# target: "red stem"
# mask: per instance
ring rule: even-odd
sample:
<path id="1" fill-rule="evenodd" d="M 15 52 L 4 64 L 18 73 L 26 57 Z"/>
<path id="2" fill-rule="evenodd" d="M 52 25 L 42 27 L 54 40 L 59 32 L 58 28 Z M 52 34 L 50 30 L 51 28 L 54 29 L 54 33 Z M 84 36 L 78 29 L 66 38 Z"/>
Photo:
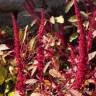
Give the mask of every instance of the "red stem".
<path id="1" fill-rule="evenodd" d="M 70 62 L 72 66 L 72 70 L 76 64 L 75 60 L 76 56 L 76 52 L 75 48 L 71 45 L 69 45 L 69 47 L 71 50 L 71 55 L 70 56 L 71 62 Z"/>

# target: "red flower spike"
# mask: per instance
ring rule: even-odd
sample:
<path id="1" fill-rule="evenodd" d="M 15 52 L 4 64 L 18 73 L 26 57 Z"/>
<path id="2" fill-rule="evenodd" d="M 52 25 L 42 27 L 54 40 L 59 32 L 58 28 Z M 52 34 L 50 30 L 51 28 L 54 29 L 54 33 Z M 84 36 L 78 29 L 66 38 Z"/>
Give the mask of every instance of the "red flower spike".
<path id="1" fill-rule="evenodd" d="M 44 24 L 44 20 L 45 22 L 44 17 L 44 9 L 42 9 L 41 16 L 41 18 L 39 30 L 37 35 L 39 35 L 36 37 L 41 38 L 43 34 Z"/>
<path id="2" fill-rule="evenodd" d="M 80 31 L 79 35 L 80 33 L 79 40 L 79 56 L 78 69 L 76 76 L 76 80 L 74 86 L 75 88 L 80 89 L 81 86 L 85 78 L 87 68 L 85 67 L 88 66 L 88 56 L 86 48 L 87 49 L 86 37 L 83 29 L 83 24 L 81 20 L 80 11 L 78 7 L 77 1 L 75 0 L 74 1 L 75 12 L 77 17 L 78 22 L 77 20 L 78 26 L 78 28 Z"/>
<path id="3" fill-rule="evenodd" d="M 14 37 L 15 51 L 16 61 L 18 69 L 17 81 L 16 86 L 16 91 L 20 91 L 18 92 L 22 95 L 20 96 L 25 96 L 24 93 L 24 80 L 23 76 L 22 71 L 23 66 L 20 61 L 21 60 L 20 53 L 20 45 L 19 38 L 19 34 L 16 22 L 15 18 L 13 14 L 11 14 L 13 24 L 14 30 Z"/>
<path id="4" fill-rule="evenodd" d="M 45 22 L 44 17 L 44 9 L 42 9 L 41 16 L 41 20 L 39 30 L 37 35 L 38 43 L 37 54 L 38 68 L 38 72 L 40 80 L 41 82 L 43 79 L 43 58 L 44 54 L 43 53 L 44 51 L 42 47 L 42 40 L 41 42 L 42 39 L 44 26 L 44 20 Z"/>
<path id="5" fill-rule="evenodd" d="M 32 0 L 25 0 L 24 5 L 25 9 L 29 12 L 34 19 L 36 19 L 34 12 L 34 6 L 33 8 L 34 4 L 34 1 Z"/>
<path id="6" fill-rule="evenodd" d="M 88 52 L 91 50 L 92 44 L 92 33 L 96 23 L 95 19 L 96 15 L 96 11 L 94 11 L 93 16 L 90 23 L 91 23 L 89 27 L 88 37 L 87 40 L 88 42 L 87 47 L 88 49 L 87 48 Z"/>

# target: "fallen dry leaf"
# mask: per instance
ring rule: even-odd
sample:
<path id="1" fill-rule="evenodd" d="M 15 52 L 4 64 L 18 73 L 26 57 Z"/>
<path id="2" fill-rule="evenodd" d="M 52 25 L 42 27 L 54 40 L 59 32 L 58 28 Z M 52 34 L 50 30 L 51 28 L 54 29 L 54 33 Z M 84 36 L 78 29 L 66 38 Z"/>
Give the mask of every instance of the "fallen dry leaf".
<path id="1" fill-rule="evenodd" d="M 81 94 L 79 91 L 72 89 L 70 89 L 69 92 L 74 96 L 82 96 L 82 92 Z"/>
<path id="2" fill-rule="evenodd" d="M 27 81 L 26 79 L 26 84 L 32 85 L 36 83 L 38 80 L 36 79 L 28 79 Z"/>
<path id="3" fill-rule="evenodd" d="M 10 49 L 4 44 L 0 44 L 0 51 L 4 51 Z"/>
<path id="4" fill-rule="evenodd" d="M 44 96 L 39 93 L 33 93 L 29 96 Z"/>
<path id="5" fill-rule="evenodd" d="M 96 51 L 95 51 L 93 52 L 92 52 L 88 54 L 89 60 L 92 60 L 96 55 Z"/>
<path id="6" fill-rule="evenodd" d="M 55 69 L 50 69 L 49 72 L 50 75 L 56 78 L 56 77 L 59 78 L 61 77 L 61 75 L 59 71 Z"/>
<path id="7" fill-rule="evenodd" d="M 48 85 L 46 86 L 51 87 L 52 85 L 50 81 L 48 80 L 44 80 L 45 85 Z"/>

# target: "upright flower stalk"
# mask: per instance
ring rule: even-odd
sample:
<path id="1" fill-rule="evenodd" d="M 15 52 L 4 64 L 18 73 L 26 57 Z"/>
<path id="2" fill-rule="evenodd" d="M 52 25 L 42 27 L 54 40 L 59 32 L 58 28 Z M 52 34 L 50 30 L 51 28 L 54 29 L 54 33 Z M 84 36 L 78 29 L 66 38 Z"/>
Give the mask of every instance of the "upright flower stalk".
<path id="1" fill-rule="evenodd" d="M 87 64 L 88 62 L 88 58 L 87 49 L 86 51 L 87 47 L 86 38 L 83 27 L 83 23 L 81 19 L 80 12 L 78 5 L 76 0 L 74 0 L 75 13 L 76 13 L 77 18 L 78 22 L 77 20 L 78 26 L 78 28 L 80 32 L 79 35 L 79 54 L 78 63 L 77 67 L 78 65 L 78 70 L 76 76 L 76 78 L 74 86 L 76 89 L 79 89 L 81 86 L 84 80 L 86 73 L 85 75 L 86 71 L 87 68 L 85 68 L 89 65 Z"/>
<path id="2" fill-rule="evenodd" d="M 41 18 L 39 30 L 37 34 L 38 45 L 37 48 L 37 54 L 38 68 L 38 74 L 41 82 L 43 79 L 43 58 L 44 60 L 43 55 L 44 57 L 43 50 L 44 52 L 42 45 L 42 39 L 44 26 L 44 20 L 45 22 L 44 17 L 44 9 L 42 9 L 41 16 Z"/>
<path id="3" fill-rule="evenodd" d="M 92 33 L 94 30 L 94 29 L 96 22 L 95 18 L 96 16 L 96 11 L 94 11 L 93 16 L 90 22 L 91 23 L 89 27 L 88 35 L 87 42 L 88 40 L 87 49 L 88 53 L 91 49 L 92 45 Z"/>
<path id="4" fill-rule="evenodd" d="M 24 6 L 26 10 L 30 13 L 33 18 L 36 19 L 34 12 L 34 7 L 35 5 L 33 0 L 25 0 L 24 4 L 26 4 Z"/>
<path id="5" fill-rule="evenodd" d="M 13 26 L 14 28 L 14 37 L 15 51 L 14 49 L 15 53 L 16 60 L 18 71 L 17 80 L 16 87 L 16 91 L 18 91 L 21 96 L 25 96 L 24 93 L 24 80 L 22 72 L 23 73 L 22 71 L 24 70 L 22 70 L 23 66 L 21 63 L 20 51 L 20 47 L 19 34 L 17 27 L 16 21 L 14 16 L 15 15 L 11 14 Z"/>

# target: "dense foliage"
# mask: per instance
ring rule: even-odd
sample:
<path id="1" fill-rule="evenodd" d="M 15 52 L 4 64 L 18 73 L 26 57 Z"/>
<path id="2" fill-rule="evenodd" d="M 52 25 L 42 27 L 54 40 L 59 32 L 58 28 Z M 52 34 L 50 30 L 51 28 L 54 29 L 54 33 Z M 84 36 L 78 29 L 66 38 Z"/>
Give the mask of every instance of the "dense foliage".
<path id="1" fill-rule="evenodd" d="M 31 15 L 33 18 L 32 24 L 28 25 L 27 25 L 23 28 L 19 28 L 17 24 L 16 23 L 16 19 L 13 13 L 9 15 L 12 17 L 13 28 L 7 27 L 2 28 L 1 26 L 0 33 L 0 96 L 56 96 L 96 96 L 96 40 L 96 32 L 95 28 L 96 22 L 96 1 L 94 0 L 64 0 L 66 1 L 62 0 L 55 1 L 57 0 L 41 0 L 42 2 L 41 3 L 37 0 L 40 3 L 38 3 L 33 0 L 25 0 L 24 7 Z"/>

